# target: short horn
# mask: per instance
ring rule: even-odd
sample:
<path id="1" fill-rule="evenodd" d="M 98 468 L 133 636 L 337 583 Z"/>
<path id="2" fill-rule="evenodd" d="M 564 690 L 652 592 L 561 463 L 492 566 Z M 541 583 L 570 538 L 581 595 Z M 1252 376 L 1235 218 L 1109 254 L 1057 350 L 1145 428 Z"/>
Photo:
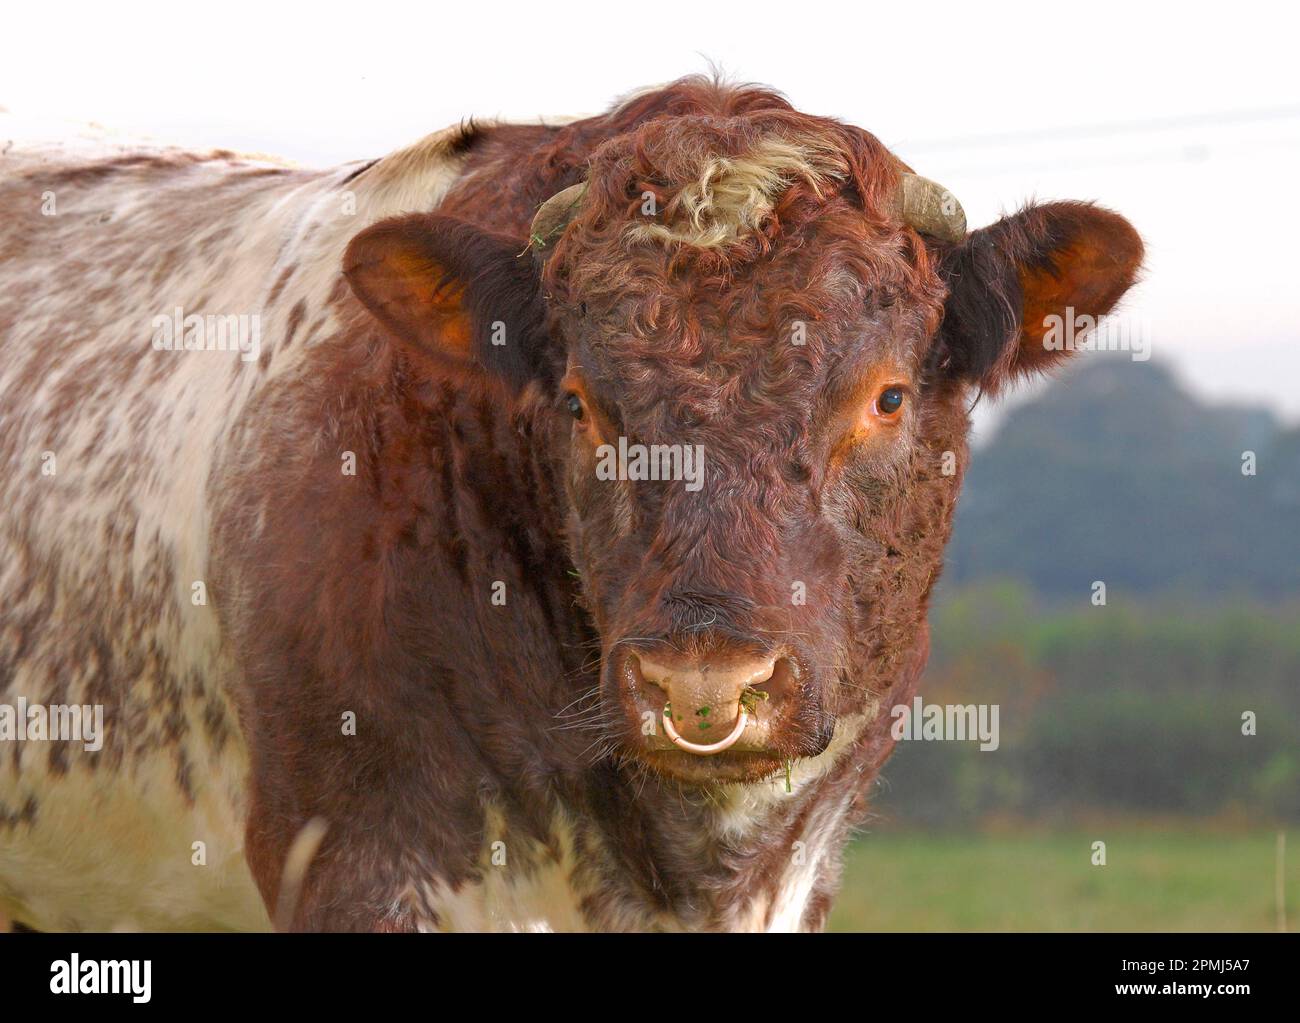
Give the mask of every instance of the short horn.
<path id="1" fill-rule="evenodd" d="M 963 208 L 953 194 L 936 182 L 909 172 L 903 172 L 900 177 L 898 197 L 900 215 L 904 222 L 920 233 L 951 243 L 961 242 L 966 236 L 966 220 Z"/>
<path id="2" fill-rule="evenodd" d="M 532 222 L 529 241 L 535 252 L 542 253 L 552 244 L 574 216 L 586 190 L 586 182 L 584 181 L 564 189 L 552 196 L 539 207 Z"/>

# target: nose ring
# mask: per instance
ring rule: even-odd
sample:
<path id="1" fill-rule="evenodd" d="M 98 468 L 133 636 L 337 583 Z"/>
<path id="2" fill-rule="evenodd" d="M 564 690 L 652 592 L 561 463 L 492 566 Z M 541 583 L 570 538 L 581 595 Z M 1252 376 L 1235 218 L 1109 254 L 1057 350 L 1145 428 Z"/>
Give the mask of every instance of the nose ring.
<path id="1" fill-rule="evenodd" d="M 738 741 L 747 724 L 747 712 L 743 706 L 739 707 L 739 715 L 737 721 L 730 734 L 720 741 L 709 744 L 694 743 L 682 737 L 673 725 L 668 704 L 662 713 L 662 720 L 669 739 L 682 750 L 699 755 L 712 755 L 725 751 Z"/>

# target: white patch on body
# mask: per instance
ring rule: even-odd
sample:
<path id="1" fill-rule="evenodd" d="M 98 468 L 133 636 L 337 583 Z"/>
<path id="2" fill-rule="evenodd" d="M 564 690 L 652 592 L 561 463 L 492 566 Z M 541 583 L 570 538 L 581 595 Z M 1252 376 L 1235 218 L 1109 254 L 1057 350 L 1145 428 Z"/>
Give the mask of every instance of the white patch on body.
<path id="1" fill-rule="evenodd" d="M 369 224 L 400 212 L 435 207 L 459 173 L 460 159 L 447 151 L 458 129 L 437 133 L 347 181 L 355 166 L 324 172 L 217 154 L 198 159 L 165 147 L 124 142 L 93 130 L 55 143 L 28 141 L 32 126 L 0 113 L 0 138 L 11 140 L 0 158 L 0 248 L 21 253 L 0 267 L 0 661 L 14 670 L 0 682 L 0 702 L 105 703 L 106 749 L 68 755 L 64 772 L 50 770 L 48 742 L 29 743 L 19 754 L 0 745 L 0 913 L 40 929 L 265 929 L 270 923 L 243 857 L 248 761 L 232 700 L 242 689 L 211 602 L 197 606 L 190 599 L 194 582 L 210 578 L 208 492 L 226 439 L 248 401 L 268 379 L 311 365 L 310 324 L 324 337 L 336 328 L 329 304 L 347 242 Z M 233 353 L 157 351 L 152 347 L 152 318 L 178 306 L 199 314 L 260 314 L 265 370 Z M 171 161 L 171 167 L 126 164 L 105 175 L 78 174 L 75 168 L 141 153 Z M 219 751 L 206 733 L 205 712 L 221 706 L 229 728 Z M 307 311 L 292 345 L 283 345 L 292 308 L 300 302 Z M 284 268 L 297 267 L 274 303 L 269 296 Z M 206 866 L 191 864 L 195 841 L 206 843 Z M 55 216 L 41 214 L 45 190 L 53 191 Z M 47 450 L 55 453 L 55 474 L 40 473 Z M 42 176 L 67 173 L 46 190 Z M 105 664 L 132 665 L 129 678 Z"/>

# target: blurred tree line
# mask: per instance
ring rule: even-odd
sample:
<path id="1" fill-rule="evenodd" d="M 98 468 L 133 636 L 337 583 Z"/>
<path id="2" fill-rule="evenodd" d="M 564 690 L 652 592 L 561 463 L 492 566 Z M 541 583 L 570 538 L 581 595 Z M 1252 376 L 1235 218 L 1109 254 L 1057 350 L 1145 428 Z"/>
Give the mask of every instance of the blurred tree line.
<path id="1" fill-rule="evenodd" d="M 960 826 L 991 817 L 1067 820 L 1076 814 L 1235 816 L 1261 823 L 1300 821 L 1300 432 L 1283 428 L 1264 409 L 1204 404 L 1184 393 L 1159 365 L 1102 358 L 1008 415 L 990 444 L 974 455 L 946 569 L 932 612 L 932 657 L 919 691 L 928 704 L 998 703 L 1001 748 L 987 753 L 965 742 L 899 742 L 875 802 L 883 816 L 905 823 Z M 1256 476 L 1241 474 L 1244 451 L 1256 452 Z M 1106 582 L 1107 603 L 1093 606 L 1091 585 Z M 1256 735 L 1243 735 L 1244 713 L 1254 713 Z"/>
<path id="2" fill-rule="evenodd" d="M 1258 823 L 1300 820 L 1300 603 L 1203 606 L 1117 601 L 1069 610 L 1046 610 L 1023 583 L 990 583 L 947 594 L 932 615 L 932 660 L 919 690 L 926 704 L 999 704 L 1000 747 L 985 753 L 969 742 L 899 742 L 876 806 L 891 819 L 927 825 L 962 826 L 989 816 L 1065 820 L 1082 811 L 1157 817 L 1174 815 L 1247 817 Z M 1244 713 L 1253 712 L 1255 735 L 1243 735 Z"/>

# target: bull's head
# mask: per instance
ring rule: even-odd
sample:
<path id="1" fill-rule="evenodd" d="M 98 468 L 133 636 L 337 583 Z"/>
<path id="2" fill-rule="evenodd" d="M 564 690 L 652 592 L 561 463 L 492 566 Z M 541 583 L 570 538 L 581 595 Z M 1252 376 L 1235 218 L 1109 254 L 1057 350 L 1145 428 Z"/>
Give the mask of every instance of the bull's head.
<path id="1" fill-rule="evenodd" d="M 665 774 L 687 781 L 754 779 L 775 773 L 789 760 L 819 756 L 881 713 L 881 697 L 924 659 L 924 604 L 939 570 L 965 456 L 968 400 L 1068 354 L 1043 342 L 1052 314 L 1106 314 L 1132 284 L 1141 261 L 1141 241 L 1124 218 L 1088 204 L 1035 205 L 968 235 L 960 206 L 942 188 L 907 171 L 868 133 L 782 108 L 736 117 L 676 116 L 649 120 L 597 148 L 583 180 L 540 205 L 528 241 L 490 234 L 443 215 L 418 215 L 377 224 L 353 240 L 344 268 L 359 298 L 394 334 L 423 355 L 446 364 L 474 365 L 514 388 L 542 389 L 553 421 L 554 455 L 566 467 L 570 554 L 603 645 L 602 703 L 623 750 Z"/>

